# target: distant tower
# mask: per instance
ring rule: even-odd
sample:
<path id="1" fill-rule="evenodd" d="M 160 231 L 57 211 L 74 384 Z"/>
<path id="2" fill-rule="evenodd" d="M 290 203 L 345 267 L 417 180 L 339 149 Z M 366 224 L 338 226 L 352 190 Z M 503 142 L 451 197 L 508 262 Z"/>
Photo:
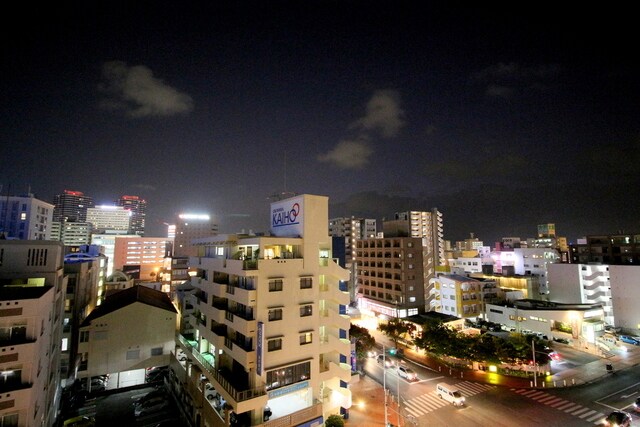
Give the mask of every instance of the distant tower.
<path id="1" fill-rule="evenodd" d="M 140 236 L 144 236 L 145 225 L 146 209 L 147 201 L 137 196 L 123 195 L 116 201 L 116 205 L 124 207 L 127 210 L 131 211 L 130 226 L 129 234 L 136 234 Z"/>
<path id="2" fill-rule="evenodd" d="M 54 196 L 53 205 L 54 203 L 53 218 L 53 222 L 85 222 L 86 218 L 87 208 L 95 206 L 92 197 L 86 196 L 82 192 L 78 191 L 64 190 L 63 194 L 58 194 Z"/>
<path id="3" fill-rule="evenodd" d="M 217 225 L 212 222 L 209 215 L 203 214 L 185 214 L 178 215 L 175 226 L 174 251 L 173 256 L 196 256 L 196 249 L 192 244 L 192 240 L 199 239 L 216 235 L 218 231 Z"/>

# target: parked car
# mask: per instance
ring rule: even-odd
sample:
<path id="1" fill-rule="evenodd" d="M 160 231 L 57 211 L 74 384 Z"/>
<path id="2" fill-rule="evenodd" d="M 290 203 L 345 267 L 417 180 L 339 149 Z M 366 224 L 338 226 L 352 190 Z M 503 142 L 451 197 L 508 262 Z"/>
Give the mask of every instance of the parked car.
<path id="1" fill-rule="evenodd" d="M 136 417 L 150 414 L 158 411 L 165 408 L 169 405 L 169 401 L 167 397 L 159 397 L 157 398 L 153 398 L 140 405 L 136 406 L 134 410 L 134 414 Z"/>
<path id="2" fill-rule="evenodd" d="M 63 424 L 64 427 L 91 427 L 95 426 L 95 420 L 93 417 L 85 416 L 77 416 L 72 418 L 65 420 Z"/>
<path id="3" fill-rule="evenodd" d="M 412 370 L 412 369 L 405 366 L 399 366 L 397 371 L 399 376 L 408 380 L 409 381 L 413 381 L 417 379 L 417 375 L 415 371 Z"/>
<path id="4" fill-rule="evenodd" d="M 612 427 L 631 427 L 632 419 L 630 414 L 626 412 L 622 411 L 612 411 L 606 418 L 604 422 L 605 426 Z"/>
<path id="5" fill-rule="evenodd" d="M 640 337 L 631 336 L 625 335 L 620 335 L 619 337 L 620 341 L 622 341 L 629 344 L 638 345 L 640 346 Z"/>
<path id="6" fill-rule="evenodd" d="M 640 412 L 640 397 L 637 397 L 633 405 L 633 407 L 636 412 Z"/>
<path id="7" fill-rule="evenodd" d="M 134 405 L 140 405 L 154 398 L 163 397 L 167 398 L 167 393 L 165 389 L 161 388 L 158 388 L 151 391 L 140 397 L 134 401 Z"/>
<path id="8" fill-rule="evenodd" d="M 161 367 L 157 367 L 147 368 L 146 373 L 146 381 L 149 382 L 153 382 L 162 381 L 165 376 L 168 372 L 168 366 L 159 366 Z"/>

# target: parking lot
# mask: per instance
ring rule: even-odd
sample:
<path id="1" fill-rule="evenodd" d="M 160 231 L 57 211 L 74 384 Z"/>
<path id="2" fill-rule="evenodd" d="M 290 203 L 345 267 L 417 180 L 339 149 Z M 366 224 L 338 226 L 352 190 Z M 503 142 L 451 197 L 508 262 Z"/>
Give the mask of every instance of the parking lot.
<path id="1" fill-rule="evenodd" d="M 89 400 L 78 410 L 78 414 L 95 417 L 96 426 L 136 426 L 147 427 L 164 426 L 187 427 L 188 425 L 180 416 L 180 412 L 173 396 L 166 391 L 163 385 L 153 387 L 147 386 L 108 393 Z M 151 398 L 152 403 L 144 411 L 138 410 L 139 415 L 135 416 L 136 403 L 150 393 L 156 394 L 158 398 Z M 155 404 L 162 401 L 162 404 Z"/>

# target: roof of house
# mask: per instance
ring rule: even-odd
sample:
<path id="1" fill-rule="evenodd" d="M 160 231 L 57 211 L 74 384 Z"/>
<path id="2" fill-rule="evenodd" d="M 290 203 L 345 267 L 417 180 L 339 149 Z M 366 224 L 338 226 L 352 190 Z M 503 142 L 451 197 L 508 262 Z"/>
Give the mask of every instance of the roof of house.
<path id="1" fill-rule="evenodd" d="M 130 288 L 125 289 L 111 295 L 105 299 L 103 303 L 92 311 L 83 322 L 81 327 L 89 325 L 93 319 L 99 318 L 137 302 L 145 304 L 172 312 L 177 314 L 177 311 L 167 294 L 161 291 L 155 290 L 141 285 L 137 285 Z"/>

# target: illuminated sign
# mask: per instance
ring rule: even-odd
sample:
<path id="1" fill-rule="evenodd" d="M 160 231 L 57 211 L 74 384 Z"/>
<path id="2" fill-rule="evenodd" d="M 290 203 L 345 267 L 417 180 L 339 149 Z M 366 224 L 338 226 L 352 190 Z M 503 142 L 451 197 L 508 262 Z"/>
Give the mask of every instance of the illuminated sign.
<path id="1" fill-rule="evenodd" d="M 279 207 L 272 210 L 272 227 L 278 227 L 290 225 L 299 224 L 298 218 L 301 212 L 300 205 L 299 203 L 293 203 L 290 208 L 284 207 Z"/>
<path id="2" fill-rule="evenodd" d="M 257 347 L 256 351 L 257 365 L 257 374 L 262 376 L 263 372 L 263 353 L 264 331 L 264 323 L 260 321 L 257 325 Z"/>
<path id="3" fill-rule="evenodd" d="M 300 196 L 272 203 L 270 213 L 271 231 L 275 236 L 289 237 L 293 236 L 297 237 L 303 235 L 304 203 L 304 198 Z"/>

